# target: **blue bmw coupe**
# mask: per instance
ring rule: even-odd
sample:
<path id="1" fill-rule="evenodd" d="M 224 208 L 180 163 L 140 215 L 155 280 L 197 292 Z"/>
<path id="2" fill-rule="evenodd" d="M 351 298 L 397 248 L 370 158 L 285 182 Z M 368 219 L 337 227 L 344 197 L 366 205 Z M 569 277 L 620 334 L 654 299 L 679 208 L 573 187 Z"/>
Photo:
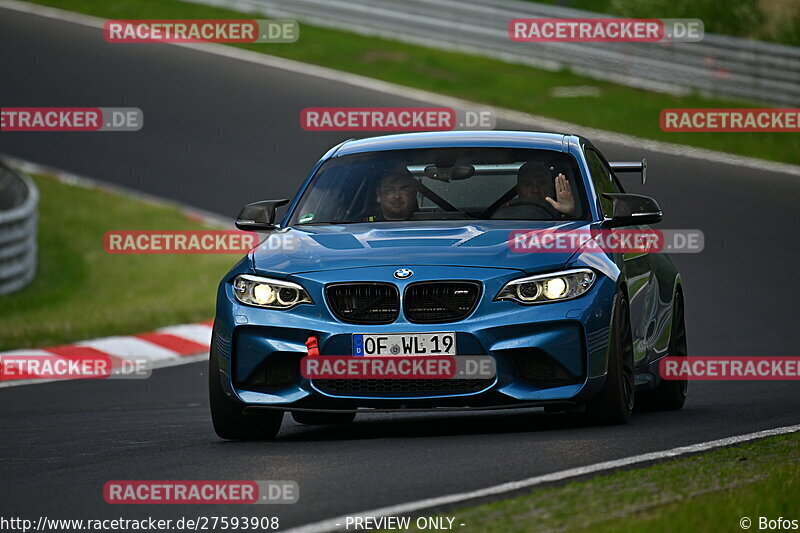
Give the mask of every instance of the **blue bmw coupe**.
<path id="1" fill-rule="evenodd" d="M 546 230 L 618 232 L 648 228 L 663 218 L 658 204 L 649 197 L 625 193 L 615 174 L 634 171 L 645 175 L 646 162 L 609 163 L 587 139 L 574 135 L 503 131 L 396 134 L 344 142 L 323 155 L 294 198 L 255 202 L 244 207 L 236 223 L 241 230 L 268 232 L 265 239 L 232 268 L 219 285 L 210 356 L 210 400 L 214 429 L 224 439 L 272 439 L 278 434 L 285 411 L 302 424 L 350 423 L 359 412 L 461 410 L 542 407 L 549 412 L 575 412 L 593 423 L 622 424 L 631 416 L 635 400 L 659 409 L 680 409 L 686 398 L 687 382 L 661 378 L 657 361 L 666 356 L 687 356 L 682 279 L 667 253 L 598 251 L 584 247 L 525 254 L 512 246 L 514 233 Z M 307 356 L 387 357 L 435 355 L 491 357 L 495 366 L 491 375 L 464 379 L 305 378 L 300 361 Z M 276 222 L 276 209 L 288 204 L 286 215 Z"/>

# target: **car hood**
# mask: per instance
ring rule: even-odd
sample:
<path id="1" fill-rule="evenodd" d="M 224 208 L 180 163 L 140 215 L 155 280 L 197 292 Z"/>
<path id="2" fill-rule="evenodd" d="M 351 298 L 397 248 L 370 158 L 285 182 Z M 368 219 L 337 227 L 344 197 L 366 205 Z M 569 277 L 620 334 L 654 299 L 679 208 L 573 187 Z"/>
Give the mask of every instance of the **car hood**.
<path id="1" fill-rule="evenodd" d="M 296 226 L 275 231 L 250 252 L 255 270 L 260 273 L 289 275 L 298 273 L 373 266 L 397 266 L 432 265 L 501 268 L 528 272 L 554 270 L 563 267 L 574 253 L 569 252 L 527 253 L 512 252 L 507 242 L 512 230 L 575 229 L 587 228 L 589 223 L 583 220 L 562 223 L 527 221 L 479 221 L 466 223 L 460 220 L 427 222 L 413 221 L 314 226 Z"/>

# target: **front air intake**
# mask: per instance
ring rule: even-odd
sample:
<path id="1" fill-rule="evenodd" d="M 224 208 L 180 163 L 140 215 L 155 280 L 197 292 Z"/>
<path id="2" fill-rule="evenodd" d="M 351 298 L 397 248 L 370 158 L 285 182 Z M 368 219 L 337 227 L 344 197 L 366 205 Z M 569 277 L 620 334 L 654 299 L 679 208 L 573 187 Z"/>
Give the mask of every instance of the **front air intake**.
<path id="1" fill-rule="evenodd" d="M 420 323 L 440 323 L 457 321 L 465 318 L 473 311 L 477 304 L 481 293 L 481 287 L 479 283 L 470 281 L 437 281 L 435 282 L 420 282 L 409 285 L 406 289 L 404 295 L 404 313 L 409 322 Z"/>
<path id="2" fill-rule="evenodd" d="M 388 283 L 366 282 L 350 283 L 333 284 L 326 287 L 326 295 L 328 304 L 333 314 L 342 321 L 357 324 L 388 324 L 394 322 L 398 317 L 400 305 L 399 300 L 399 292 L 396 286 Z"/>

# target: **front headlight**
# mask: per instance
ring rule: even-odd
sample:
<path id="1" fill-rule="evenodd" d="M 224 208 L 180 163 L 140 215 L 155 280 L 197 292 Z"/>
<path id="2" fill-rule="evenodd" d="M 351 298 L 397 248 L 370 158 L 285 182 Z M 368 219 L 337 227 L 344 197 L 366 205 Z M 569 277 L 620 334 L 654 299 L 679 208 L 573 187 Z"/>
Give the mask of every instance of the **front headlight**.
<path id="1" fill-rule="evenodd" d="M 233 283 L 233 289 L 236 299 L 244 304 L 273 309 L 289 309 L 299 304 L 306 303 L 314 303 L 302 286 L 291 282 L 266 278 L 258 276 L 244 274 L 236 277 Z"/>
<path id="2" fill-rule="evenodd" d="M 528 305 L 573 299 L 583 294 L 592 286 L 596 276 L 591 269 L 575 269 L 556 273 L 531 276 L 514 280 L 506 284 L 496 296 L 494 300 L 511 300 L 524 305 Z"/>

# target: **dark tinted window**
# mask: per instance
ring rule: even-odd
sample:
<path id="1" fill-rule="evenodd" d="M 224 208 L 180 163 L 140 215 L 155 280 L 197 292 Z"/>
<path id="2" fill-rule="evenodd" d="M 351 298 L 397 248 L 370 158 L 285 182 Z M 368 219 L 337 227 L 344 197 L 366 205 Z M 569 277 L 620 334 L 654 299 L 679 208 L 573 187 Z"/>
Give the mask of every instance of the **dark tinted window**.
<path id="1" fill-rule="evenodd" d="M 605 164 L 599 155 L 590 148 L 586 148 L 585 154 L 591 177 L 596 193 L 600 198 L 601 208 L 604 216 L 609 217 L 612 215 L 612 201 L 601 197 L 602 193 L 618 193 L 622 192 L 618 186 L 611 171 Z"/>
<path id="2" fill-rule="evenodd" d="M 582 219 L 585 213 L 586 197 L 577 163 L 571 155 L 550 150 L 489 148 L 434 148 L 372 152 L 332 158 L 318 171 L 295 210 L 289 225 L 376 222 L 395 220 L 451 220 L 502 219 L 547 220 Z M 555 197 L 555 179 L 560 174 L 567 180 L 574 199 L 572 209 L 557 210 L 546 201 L 546 197 Z"/>

